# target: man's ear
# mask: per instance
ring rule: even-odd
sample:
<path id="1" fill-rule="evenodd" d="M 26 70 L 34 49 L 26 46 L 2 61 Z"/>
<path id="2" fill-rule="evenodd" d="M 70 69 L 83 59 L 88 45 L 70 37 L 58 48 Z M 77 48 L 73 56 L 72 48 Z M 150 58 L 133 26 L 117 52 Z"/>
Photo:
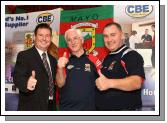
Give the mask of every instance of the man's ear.
<path id="1" fill-rule="evenodd" d="M 121 39 L 124 39 L 124 36 L 122 31 L 121 34 Z"/>
<path id="2" fill-rule="evenodd" d="M 33 43 L 36 43 L 34 42 L 35 40 L 35 34 L 33 34 Z"/>

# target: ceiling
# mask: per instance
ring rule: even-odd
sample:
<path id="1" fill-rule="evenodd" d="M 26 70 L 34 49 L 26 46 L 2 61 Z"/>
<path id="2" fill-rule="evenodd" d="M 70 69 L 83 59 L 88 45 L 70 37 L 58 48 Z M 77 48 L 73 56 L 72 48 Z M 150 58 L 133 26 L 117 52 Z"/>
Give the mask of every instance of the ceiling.
<path id="1" fill-rule="evenodd" d="M 99 5 L 7 5 L 5 6 L 6 14 L 17 14 L 30 12 L 34 12 L 41 11 L 50 10 L 58 8 L 61 8 L 65 10 L 73 10 L 85 8 L 91 8 L 101 6 Z"/>

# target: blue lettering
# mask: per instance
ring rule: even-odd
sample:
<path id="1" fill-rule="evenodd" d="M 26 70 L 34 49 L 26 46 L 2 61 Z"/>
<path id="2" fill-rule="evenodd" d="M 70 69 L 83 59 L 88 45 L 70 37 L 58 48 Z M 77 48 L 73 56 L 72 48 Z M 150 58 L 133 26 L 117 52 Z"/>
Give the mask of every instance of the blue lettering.
<path id="1" fill-rule="evenodd" d="M 149 5 L 143 5 L 143 12 L 149 12 Z"/>
<path id="2" fill-rule="evenodd" d="M 49 15 L 48 18 L 49 23 L 51 21 L 51 17 L 53 16 Z"/>
<path id="3" fill-rule="evenodd" d="M 134 7 L 135 6 L 129 6 L 127 10 L 129 14 L 130 13 L 134 13 L 134 9 L 133 11 Z"/>
<path id="4" fill-rule="evenodd" d="M 47 20 L 47 16 L 44 16 L 43 18 L 43 22 L 47 22 L 48 18 Z"/>
<path id="5" fill-rule="evenodd" d="M 135 8 L 135 13 L 139 13 L 142 12 L 142 7 L 140 5 L 136 5 Z"/>
<path id="6" fill-rule="evenodd" d="M 42 16 L 38 18 L 38 22 L 40 23 L 43 22 L 51 22 L 52 18 L 52 16 L 50 15 L 48 16 Z"/>
<path id="7" fill-rule="evenodd" d="M 38 19 L 38 23 L 39 21 L 41 24 L 42 20 L 42 17 L 39 17 Z"/>

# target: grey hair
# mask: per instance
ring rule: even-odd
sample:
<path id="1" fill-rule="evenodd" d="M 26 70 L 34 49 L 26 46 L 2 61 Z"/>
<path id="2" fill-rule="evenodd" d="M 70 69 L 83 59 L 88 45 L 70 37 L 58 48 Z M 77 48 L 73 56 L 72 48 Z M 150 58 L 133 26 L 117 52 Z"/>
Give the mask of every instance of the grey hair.
<path id="1" fill-rule="evenodd" d="M 75 32 L 77 33 L 79 37 L 83 39 L 81 30 L 79 29 L 75 29 L 71 28 L 73 29 L 69 29 L 65 32 L 64 37 L 67 42 L 67 37 L 69 32 L 77 31 Z"/>

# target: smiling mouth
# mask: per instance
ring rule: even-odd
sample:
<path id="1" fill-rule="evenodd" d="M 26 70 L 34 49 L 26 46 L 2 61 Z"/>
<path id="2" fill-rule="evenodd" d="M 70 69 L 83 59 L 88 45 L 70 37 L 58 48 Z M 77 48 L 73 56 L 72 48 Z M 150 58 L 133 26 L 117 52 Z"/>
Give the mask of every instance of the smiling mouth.
<path id="1" fill-rule="evenodd" d="M 72 46 L 72 48 L 75 48 L 77 46 Z"/>
<path id="2" fill-rule="evenodd" d="M 42 44 L 47 44 L 49 42 L 45 41 L 41 41 Z"/>

